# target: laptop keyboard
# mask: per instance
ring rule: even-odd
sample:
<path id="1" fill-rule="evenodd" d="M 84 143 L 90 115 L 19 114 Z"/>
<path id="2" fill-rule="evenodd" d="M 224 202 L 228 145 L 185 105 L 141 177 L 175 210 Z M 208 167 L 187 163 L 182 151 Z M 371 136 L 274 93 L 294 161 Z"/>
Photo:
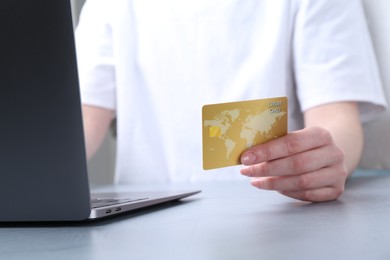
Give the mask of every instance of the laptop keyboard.
<path id="1" fill-rule="evenodd" d="M 91 199 L 91 204 L 92 208 L 97 208 L 102 207 L 115 205 L 125 203 L 140 201 L 148 199 L 148 197 L 140 197 L 136 198 L 95 198 Z"/>

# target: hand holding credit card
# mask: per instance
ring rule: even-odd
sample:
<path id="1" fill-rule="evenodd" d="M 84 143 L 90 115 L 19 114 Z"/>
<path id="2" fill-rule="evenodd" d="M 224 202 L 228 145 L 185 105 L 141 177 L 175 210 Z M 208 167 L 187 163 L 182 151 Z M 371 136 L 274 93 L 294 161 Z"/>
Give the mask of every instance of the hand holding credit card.
<path id="1" fill-rule="evenodd" d="M 235 102 L 205 105 L 202 109 L 203 161 L 203 168 L 206 170 L 236 165 L 240 164 L 240 155 L 247 149 L 254 146 L 282 136 L 287 134 L 287 97 L 272 98 Z"/>

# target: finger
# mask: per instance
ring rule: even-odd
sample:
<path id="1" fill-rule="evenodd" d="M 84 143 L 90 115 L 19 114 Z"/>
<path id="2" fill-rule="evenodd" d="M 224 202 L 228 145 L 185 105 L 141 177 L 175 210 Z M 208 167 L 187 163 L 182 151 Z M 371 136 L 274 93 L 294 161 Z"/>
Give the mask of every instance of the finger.
<path id="1" fill-rule="evenodd" d="M 326 187 L 322 188 L 313 190 L 297 191 L 280 191 L 280 193 L 286 196 L 296 199 L 304 201 L 313 202 L 323 202 L 335 200 L 339 198 L 344 191 L 344 187 Z"/>
<path id="2" fill-rule="evenodd" d="M 340 149 L 334 145 L 316 149 L 275 160 L 252 165 L 246 166 L 240 170 L 241 174 L 251 177 L 279 176 L 294 175 L 315 171 L 319 169 L 338 164 L 344 161 L 344 154 L 341 149 Z"/>
<path id="3" fill-rule="evenodd" d="M 294 154 L 313 149 L 332 143 L 332 138 L 330 134 L 325 130 L 321 128 L 317 127 L 310 127 L 302 130 L 296 131 L 288 134 L 288 135 L 272 140 L 261 145 L 259 145 L 249 149 L 242 154 L 241 158 L 241 162 L 245 165 L 251 165 L 257 163 L 259 163 L 289 156 Z"/>
<path id="4" fill-rule="evenodd" d="M 251 180 L 251 184 L 256 187 L 261 189 L 268 190 L 274 190 L 286 192 L 290 192 L 319 189 L 325 187 L 331 187 L 343 186 L 347 177 L 347 171 L 343 166 L 338 168 L 324 168 L 314 172 L 306 173 L 298 175 L 289 176 L 265 177 L 255 178 Z"/>

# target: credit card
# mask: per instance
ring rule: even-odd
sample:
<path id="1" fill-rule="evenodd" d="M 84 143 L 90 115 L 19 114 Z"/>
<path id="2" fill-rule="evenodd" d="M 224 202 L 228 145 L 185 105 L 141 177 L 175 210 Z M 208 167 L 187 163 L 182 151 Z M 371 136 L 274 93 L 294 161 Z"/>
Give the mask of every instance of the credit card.
<path id="1" fill-rule="evenodd" d="M 203 156 L 203 168 L 206 170 L 236 165 L 241 164 L 240 159 L 241 154 L 247 149 L 254 146 L 285 135 L 287 134 L 288 102 L 286 97 L 272 98 L 214 104 L 204 105 L 202 109 L 202 116 Z"/>

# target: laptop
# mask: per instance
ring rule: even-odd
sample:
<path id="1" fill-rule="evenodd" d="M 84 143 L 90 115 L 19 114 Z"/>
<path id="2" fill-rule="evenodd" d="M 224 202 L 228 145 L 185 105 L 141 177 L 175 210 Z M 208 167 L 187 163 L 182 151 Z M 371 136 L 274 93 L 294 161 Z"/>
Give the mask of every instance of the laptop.
<path id="1" fill-rule="evenodd" d="M 0 195 L 2 199 L 2 206 L 0 212 L 0 222 L 39 221 L 81 221 L 89 219 L 97 219 L 169 201 L 176 200 L 198 193 L 200 190 L 159 192 L 140 194 L 128 193 L 124 194 L 112 193 L 94 194 L 90 193 L 86 162 L 81 109 L 70 0 L 1 0 L 0 5 L 0 176 Z"/>

